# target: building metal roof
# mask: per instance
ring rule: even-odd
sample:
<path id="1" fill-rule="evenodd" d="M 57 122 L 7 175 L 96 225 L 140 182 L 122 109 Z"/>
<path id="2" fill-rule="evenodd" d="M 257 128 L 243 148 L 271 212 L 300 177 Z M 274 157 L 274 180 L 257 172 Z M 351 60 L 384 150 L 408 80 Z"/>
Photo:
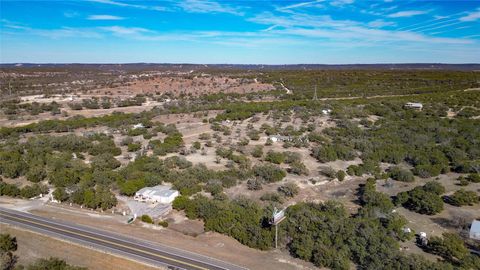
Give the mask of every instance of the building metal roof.
<path id="1" fill-rule="evenodd" d="M 149 187 L 145 187 L 136 192 L 136 195 L 150 196 L 148 197 L 155 196 L 168 197 L 178 191 L 174 190 L 171 190 L 170 187 L 166 186 L 158 185 L 159 186 Z"/>
<path id="2" fill-rule="evenodd" d="M 471 223 L 470 234 L 470 238 L 472 238 L 480 240 L 480 221 L 478 220 L 473 220 L 472 225 Z"/>

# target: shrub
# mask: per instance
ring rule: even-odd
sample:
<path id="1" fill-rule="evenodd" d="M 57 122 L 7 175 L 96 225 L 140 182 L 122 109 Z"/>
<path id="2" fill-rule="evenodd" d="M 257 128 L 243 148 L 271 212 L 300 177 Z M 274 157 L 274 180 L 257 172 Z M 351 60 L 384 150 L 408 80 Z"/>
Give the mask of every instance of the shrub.
<path id="1" fill-rule="evenodd" d="M 128 143 L 127 151 L 130 152 L 135 152 L 141 149 L 141 144 L 139 143 L 130 143 L 129 145 Z"/>
<path id="2" fill-rule="evenodd" d="M 337 170 L 336 176 L 339 181 L 343 181 L 345 179 L 346 175 L 346 174 L 343 170 L 339 170 L 338 172 Z"/>
<path id="3" fill-rule="evenodd" d="M 412 172 L 408 170 L 400 168 L 401 167 L 395 166 L 393 166 L 388 169 L 388 171 L 389 175 L 392 179 L 403 182 L 412 182 L 414 181 L 414 177 Z"/>
<path id="4" fill-rule="evenodd" d="M 238 143 L 239 146 L 245 146 L 249 144 L 249 139 L 247 138 L 241 138 Z"/>
<path id="5" fill-rule="evenodd" d="M 447 232 L 442 234 L 443 237 L 439 237 L 435 236 L 431 237 L 428 244 L 429 249 L 447 260 L 451 262 L 456 262 L 462 260 L 469 255 L 469 251 L 466 247 L 463 241 L 457 234 Z"/>
<path id="6" fill-rule="evenodd" d="M 265 145 L 268 146 L 272 145 L 273 143 L 272 139 L 271 138 L 267 138 Z"/>
<path id="7" fill-rule="evenodd" d="M 154 222 L 152 218 L 148 215 L 145 214 L 141 216 L 141 221 L 146 223 L 153 224 L 154 224 Z"/>
<path id="8" fill-rule="evenodd" d="M 167 221 L 163 220 L 161 221 L 159 221 L 158 224 L 159 225 L 165 228 L 167 228 L 169 224 Z"/>
<path id="9" fill-rule="evenodd" d="M 192 146 L 196 149 L 199 150 L 201 147 L 201 143 L 197 141 L 195 141 Z"/>
<path id="10" fill-rule="evenodd" d="M 271 150 L 269 151 L 268 151 L 266 155 L 265 160 L 266 161 L 276 164 L 280 164 L 284 162 L 285 160 L 285 156 L 283 153 L 279 152 L 275 152 Z"/>
<path id="11" fill-rule="evenodd" d="M 264 165 L 256 165 L 253 167 L 253 171 L 256 176 L 260 177 L 267 182 L 271 183 L 272 182 L 276 182 L 282 180 L 286 175 L 286 173 L 283 169 L 272 164 L 266 164 Z"/>
<path id="12" fill-rule="evenodd" d="M 247 134 L 247 135 L 251 140 L 258 141 L 260 138 L 260 132 L 256 130 L 250 130 Z"/>
<path id="13" fill-rule="evenodd" d="M 404 192 L 397 194 L 396 199 L 396 204 L 401 204 L 405 207 L 413 211 L 417 212 L 421 214 L 433 215 L 442 211 L 444 206 L 442 198 L 439 195 L 445 192 L 445 188 L 436 182 L 430 182 L 420 187 L 416 187 L 410 191 Z"/>
<path id="14" fill-rule="evenodd" d="M 283 203 L 283 199 L 281 195 L 279 193 L 271 192 L 266 192 L 268 193 L 264 193 L 260 198 L 260 200 L 265 201 L 269 201 L 277 203 Z"/>
<path id="15" fill-rule="evenodd" d="M 433 193 L 437 195 L 441 195 L 441 194 L 445 193 L 445 189 L 440 183 L 432 181 L 429 181 L 422 187 L 425 191 Z"/>
<path id="16" fill-rule="evenodd" d="M 263 156 L 263 147 L 264 146 L 258 145 L 254 147 L 251 153 L 253 157 L 259 158 Z"/>
<path id="17" fill-rule="evenodd" d="M 202 140 L 210 140 L 211 138 L 211 134 L 209 133 L 203 133 L 199 135 L 199 139 Z"/>
<path id="18" fill-rule="evenodd" d="M 126 137 L 123 139 L 122 140 L 120 144 L 123 146 L 126 146 L 132 143 L 133 143 L 133 138 L 131 137 Z"/>
<path id="19" fill-rule="evenodd" d="M 58 201 L 63 202 L 67 200 L 68 200 L 69 196 L 65 190 L 64 188 L 60 187 L 58 189 L 57 187 L 53 193 L 53 198 Z"/>
<path id="20" fill-rule="evenodd" d="M 320 167 L 320 173 L 325 176 L 331 179 L 335 179 L 336 177 L 336 173 L 334 169 L 332 167 L 328 166 L 322 166 L 324 167 Z"/>
<path id="21" fill-rule="evenodd" d="M 462 189 L 455 191 L 453 195 L 452 195 L 448 198 L 448 202 L 453 205 L 456 206 L 472 205 L 477 203 L 479 202 L 479 198 L 475 192 L 473 191 L 469 191 Z"/>
<path id="22" fill-rule="evenodd" d="M 478 173 L 474 173 L 470 174 L 465 178 L 469 181 L 475 183 L 480 183 L 480 174 Z"/>
<path id="23" fill-rule="evenodd" d="M 296 184 L 292 183 L 288 183 L 284 185 L 279 187 L 278 186 L 278 191 L 281 195 L 282 194 L 287 197 L 293 197 L 298 194 L 299 190 L 299 188 Z"/>
<path id="24" fill-rule="evenodd" d="M 262 188 L 263 180 L 259 178 L 252 178 L 247 181 L 247 188 L 250 190 L 261 190 Z"/>
<path id="25" fill-rule="evenodd" d="M 288 172 L 293 174 L 302 175 L 309 175 L 309 171 L 305 165 L 305 164 L 299 161 L 294 161 L 296 162 L 291 163 L 289 169 L 288 167 Z"/>
<path id="26" fill-rule="evenodd" d="M 190 201 L 188 197 L 186 196 L 180 195 L 175 198 L 172 204 L 173 209 L 179 210 L 183 210 L 186 208 Z"/>

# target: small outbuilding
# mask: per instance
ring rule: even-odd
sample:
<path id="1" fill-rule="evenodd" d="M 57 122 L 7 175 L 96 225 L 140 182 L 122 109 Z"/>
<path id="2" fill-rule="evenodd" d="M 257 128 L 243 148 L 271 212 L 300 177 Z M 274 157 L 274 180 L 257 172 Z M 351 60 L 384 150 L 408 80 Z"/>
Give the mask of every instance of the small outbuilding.
<path id="1" fill-rule="evenodd" d="M 152 187 L 146 187 L 141 189 L 135 193 L 134 199 L 138 201 L 145 202 L 155 203 L 168 204 L 172 203 L 175 198 L 179 195 L 179 191 L 170 189 L 170 187 L 166 186 L 159 185 Z"/>
<path id="2" fill-rule="evenodd" d="M 409 102 L 405 104 L 405 108 L 409 108 L 418 110 L 422 110 L 423 108 L 423 104 L 421 103 Z"/>
<path id="3" fill-rule="evenodd" d="M 470 230 L 469 235 L 470 238 L 476 240 L 480 240 L 480 221 L 478 220 L 473 220 Z"/>
<path id="4" fill-rule="evenodd" d="M 274 135 L 273 135 L 269 136 L 269 137 L 272 142 L 287 142 L 292 141 L 292 137 L 290 136 Z"/>

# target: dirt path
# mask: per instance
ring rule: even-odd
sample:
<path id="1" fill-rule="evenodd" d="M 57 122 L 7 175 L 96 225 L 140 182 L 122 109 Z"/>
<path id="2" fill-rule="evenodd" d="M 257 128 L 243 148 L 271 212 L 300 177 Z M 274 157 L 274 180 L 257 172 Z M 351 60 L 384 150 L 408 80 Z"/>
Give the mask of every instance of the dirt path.
<path id="1" fill-rule="evenodd" d="M 280 84 L 282 87 L 286 92 L 286 94 L 293 94 L 293 91 L 286 87 L 285 87 L 283 83 L 280 83 Z"/>

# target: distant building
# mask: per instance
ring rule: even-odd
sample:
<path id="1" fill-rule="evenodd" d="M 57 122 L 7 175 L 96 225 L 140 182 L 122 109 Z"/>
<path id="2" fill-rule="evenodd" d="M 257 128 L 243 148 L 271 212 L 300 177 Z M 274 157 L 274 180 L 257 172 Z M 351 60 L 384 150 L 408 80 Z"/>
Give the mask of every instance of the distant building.
<path id="1" fill-rule="evenodd" d="M 480 240 L 480 221 L 478 220 L 473 220 L 470 230 L 469 235 L 470 238 L 476 240 Z"/>
<path id="2" fill-rule="evenodd" d="M 410 108 L 418 110 L 422 110 L 423 108 L 423 104 L 421 103 L 417 103 L 409 102 L 405 104 L 405 108 Z"/>
<path id="3" fill-rule="evenodd" d="M 322 112 L 323 115 L 328 115 L 333 111 L 330 109 L 323 109 Z"/>
<path id="4" fill-rule="evenodd" d="M 302 142 L 308 142 L 308 137 L 304 136 L 290 136 L 276 135 L 272 135 L 268 138 L 273 142 L 289 142 L 293 143 Z"/>
<path id="5" fill-rule="evenodd" d="M 270 138 L 272 142 L 285 142 L 292 141 L 292 137 L 290 136 L 275 135 L 272 135 L 268 137 Z"/>
<path id="6" fill-rule="evenodd" d="M 136 129 L 145 128 L 143 124 L 141 123 L 137 123 L 139 124 L 135 124 L 133 127 L 133 129 Z"/>
<path id="7" fill-rule="evenodd" d="M 152 187 L 146 187 L 141 189 L 135 193 L 134 199 L 138 201 L 144 202 L 157 203 L 168 204 L 172 203 L 175 198 L 179 196 L 179 192 L 175 190 L 170 189 L 170 187 L 166 186 L 159 185 Z"/>

